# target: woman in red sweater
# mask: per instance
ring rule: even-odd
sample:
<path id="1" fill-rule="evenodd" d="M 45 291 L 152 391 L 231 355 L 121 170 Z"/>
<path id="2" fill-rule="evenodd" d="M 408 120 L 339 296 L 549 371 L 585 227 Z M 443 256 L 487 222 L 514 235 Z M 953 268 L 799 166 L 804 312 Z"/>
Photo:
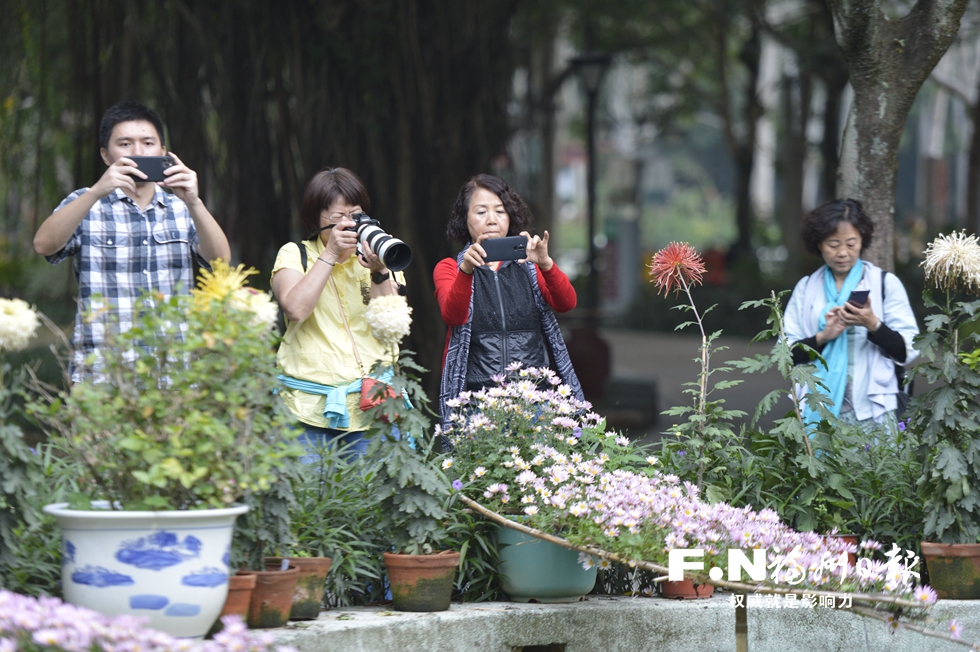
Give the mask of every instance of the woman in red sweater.
<path id="1" fill-rule="evenodd" d="M 581 387 L 570 361 L 554 312 L 565 312 L 575 307 L 577 298 L 570 281 L 548 254 L 548 231 L 542 237 L 529 235 L 532 217 L 522 198 L 504 180 L 482 173 L 470 179 L 461 187 L 446 230 L 449 239 L 466 244 L 457 257 L 441 260 L 434 271 L 435 293 L 448 331 L 440 392 L 440 409 L 444 423 L 448 415 L 445 403 L 463 391 L 475 391 L 493 383 L 494 377 L 502 376 L 509 365 L 520 362 L 525 367 L 551 367 L 578 397 L 583 398 Z M 521 261 L 487 262 L 483 242 L 488 239 L 522 234 L 527 240 L 526 259 Z"/>

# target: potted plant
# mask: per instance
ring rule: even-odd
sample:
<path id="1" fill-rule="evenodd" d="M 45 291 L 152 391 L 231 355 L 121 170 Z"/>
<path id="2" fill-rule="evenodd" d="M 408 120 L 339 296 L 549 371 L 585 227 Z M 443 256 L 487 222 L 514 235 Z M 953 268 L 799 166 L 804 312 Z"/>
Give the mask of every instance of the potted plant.
<path id="1" fill-rule="evenodd" d="M 908 415 L 908 427 L 920 436 L 923 470 L 918 484 L 924 512 L 922 549 L 932 583 L 941 598 L 980 599 L 980 447 L 980 369 L 977 365 L 979 337 L 976 332 L 976 322 L 980 315 L 980 300 L 967 301 L 980 295 L 980 245 L 975 235 L 955 232 L 949 235 L 939 235 L 927 248 L 923 263 L 927 284 L 923 297 L 926 307 L 935 311 L 925 318 L 926 329 L 914 342 L 921 356 L 912 371 L 923 376 L 933 389 L 913 398 Z M 972 325 L 973 332 L 967 333 L 967 325 Z M 936 297 L 930 286 L 941 293 Z"/>
<path id="2" fill-rule="evenodd" d="M 383 552 L 390 550 L 386 534 L 379 526 L 381 515 L 377 495 L 379 461 L 366 456 L 351 455 L 352 444 L 342 446 L 325 445 L 315 451 L 313 463 L 299 465 L 298 481 L 294 487 L 297 505 L 290 517 L 292 541 L 288 549 L 294 558 L 330 560 L 330 569 L 326 579 L 327 586 L 319 585 L 323 606 L 327 608 L 377 602 L 386 598 Z M 302 588 L 298 582 L 290 619 L 295 620 L 313 611 L 314 596 L 298 598 Z M 319 612 L 321 600 L 317 600 L 315 609 Z"/>
<path id="3" fill-rule="evenodd" d="M 291 513 L 297 508 L 294 492 L 298 462 L 293 458 L 284 464 L 276 480 L 266 488 L 245 491 L 242 501 L 250 510 L 239 519 L 232 542 L 232 566 L 239 568 L 236 575 L 255 578 L 255 586 L 251 593 L 246 620 L 250 628 L 281 627 L 289 620 L 296 586 L 300 576 L 299 567 L 277 557 L 269 557 L 287 549 L 293 542 L 291 527 Z"/>
<path id="4" fill-rule="evenodd" d="M 370 398 L 378 403 L 368 411 L 373 424 L 368 455 L 378 461 L 377 498 L 381 513 L 380 529 L 388 533 L 394 552 L 384 552 L 394 609 L 401 611 L 443 611 L 449 608 L 455 571 L 460 559 L 459 552 L 440 549 L 448 539 L 445 521 L 449 518 L 448 505 L 452 499 L 447 482 L 438 465 L 440 456 L 438 438 L 431 436 L 431 421 L 426 413 L 428 401 L 416 375 L 426 371 L 414 362 L 411 351 L 396 353 L 398 344 L 409 332 L 411 310 L 402 296 L 383 296 L 372 299 L 365 316 L 374 336 L 385 345 L 392 357 L 390 361 L 378 361 L 371 373 L 376 377 L 391 375 L 387 385 L 379 382 Z"/>
<path id="5" fill-rule="evenodd" d="M 383 536 L 377 526 L 378 511 L 375 495 L 377 462 L 366 457 L 351 455 L 352 443 L 340 446 L 321 445 L 312 456 L 313 462 L 297 465 L 294 486 L 295 503 L 290 512 L 290 543 L 284 548 L 289 554 L 287 560 L 300 571 L 293 597 L 289 620 L 316 619 L 323 606 L 328 578 L 333 577 L 329 593 L 338 603 L 349 604 L 347 600 L 352 597 L 362 597 L 369 602 L 383 598 L 382 584 L 383 572 L 381 557 L 386 547 L 378 544 Z M 372 597 L 363 593 L 367 585 L 378 587 L 380 594 Z M 265 559 L 268 565 L 281 565 L 283 558 L 272 557 Z M 334 556 L 338 559 L 337 567 L 332 574 Z"/>
<path id="6" fill-rule="evenodd" d="M 66 600 L 110 614 L 128 613 L 148 616 L 153 627 L 179 636 L 202 637 L 219 615 L 227 593 L 231 534 L 236 518 L 249 508 L 236 502 L 245 491 L 260 492 L 272 486 L 285 461 L 299 454 L 285 410 L 275 395 L 274 324 L 277 310 L 268 295 L 244 287 L 248 272 L 215 260 L 212 273 L 204 269 L 192 294 L 167 299 L 150 293 L 142 298 L 130 329 L 111 333 L 95 376 L 64 392 L 38 383 L 38 398 L 28 408 L 50 431 L 50 441 L 74 462 L 79 491 L 67 502 L 44 508 L 58 520 L 63 534 L 63 583 Z"/>
<path id="7" fill-rule="evenodd" d="M 473 500 L 490 501 L 511 517 L 551 532 L 563 532 L 563 523 L 542 521 L 542 506 L 550 497 L 545 486 L 537 498 L 511 499 L 520 484 L 534 481 L 535 471 L 549 459 L 562 459 L 575 465 L 590 454 L 602 456 L 604 468 L 613 469 L 628 463 L 648 464 L 641 452 L 633 448 L 627 438 L 606 430 L 605 420 L 591 409 L 591 405 L 572 396 L 570 391 L 551 369 L 525 368 L 515 363 L 495 386 L 476 392 L 464 392 L 446 403 L 454 411 L 449 419 L 450 425 L 442 434 L 453 447 L 452 455 L 442 462 L 457 488 Z M 578 554 L 553 544 L 501 526 L 497 531 L 500 561 L 498 568 L 503 591 L 514 601 L 561 602 L 577 601 L 593 589 L 597 567 L 587 563 L 583 566 Z"/>

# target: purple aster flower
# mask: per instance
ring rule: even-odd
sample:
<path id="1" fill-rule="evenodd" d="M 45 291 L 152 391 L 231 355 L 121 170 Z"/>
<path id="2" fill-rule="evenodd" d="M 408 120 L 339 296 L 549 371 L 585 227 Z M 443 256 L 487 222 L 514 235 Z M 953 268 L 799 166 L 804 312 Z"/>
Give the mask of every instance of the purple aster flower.
<path id="1" fill-rule="evenodd" d="M 453 489 L 458 491 L 462 488 L 463 484 L 461 480 L 459 479 L 455 479 L 452 483 L 452 487 Z"/>
<path id="2" fill-rule="evenodd" d="M 678 452 L 678 456 L 682 456 L 686 455 L 686 450 L 681 450 Z"/>
<path id="3" fill-rule="evenodd" d="M 963 629 L 963 625 L 959 623 L 956 619 L 951 619 L 948 624 L 949 633 L 952 640 L 958 640 L 962 637 Z"/>
<path id="4" fill-rule="evenodd" d="M 865 452 L 869 452 L 871 448 L 871 444 L 869 443 L 870 444 L 866 444 L 864 448 Z"/>
<path id="5" fill-rule="evenodd" d="M 578 426 L 575 426 L 572 430 L 572 435 L 577 438 L 581 438 L 582 434 L 582 428 Z"/>

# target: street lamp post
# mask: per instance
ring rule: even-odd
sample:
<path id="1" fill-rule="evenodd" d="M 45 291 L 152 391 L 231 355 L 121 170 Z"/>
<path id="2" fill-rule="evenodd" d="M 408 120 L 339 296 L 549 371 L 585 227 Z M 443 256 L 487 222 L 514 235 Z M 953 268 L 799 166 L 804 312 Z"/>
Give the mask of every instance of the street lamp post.
<path id="1" fill-rule="evenodd" d="M 596 193 L 595 115 L 598 96 L 602 80 L 611 60 L 608 54 L 593 52 L 578 55 L 569 60 L 569 64 L 578 76 L 586 92 L 587 100 L 587 180 L 588 264 L 588 280 L 586 301 L 588 326 L 592 331 L 596 329 L 599 306 L 598 269 L 596 261 L 596 220 L 595 215 Z"/>
<path id="2" fill-rule="evenodd" d="M 602 398 L 606 381 L 609 375 L 611 363 L 609 346 L 598 335 L 597 328 L 599 305 L 599 289 L 595 239 L 596 235 L 595 205 L 596 201 L 596 171 L 595 118 L 597 101 L 602 79 L 611 62 L 610 56 L 604 53 L 588 52 L 569 59 L 570 69 L 577 74 L 586 92 L 587 100 L 587 210 L 588 232 L 588 267 L 585 328 L 574 328 L 569 346 L 569 353 L 587 399 L 594 401 Z"/>

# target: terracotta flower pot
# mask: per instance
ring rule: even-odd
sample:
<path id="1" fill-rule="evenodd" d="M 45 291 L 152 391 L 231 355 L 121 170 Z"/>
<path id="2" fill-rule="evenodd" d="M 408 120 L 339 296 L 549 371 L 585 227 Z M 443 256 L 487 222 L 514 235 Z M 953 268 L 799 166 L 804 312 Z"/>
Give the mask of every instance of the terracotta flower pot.
<path id="1" fill-rule="evenodd" d="M 292 606 L 292 598 L 299 575 L 299 570 L 291 565 L 288 570 L 262 571 L 240 570 L 239 575 L 256 575 L 256 584 L 251 596 L 247 621 L 250 628 L 263 628 L 280 627 L 286 623 Z"/>
<path id="2" fill-rule="evenodd" d="M 967 600 L 980 599 L 980 544 L 944 544 L 921 541 L 922 556 L 925 560 L 929 575 L 930 583 L 940 599 Z"/>
<path id="3" fill-rule="evenodd" d="M 695 585 L 692 579 L 686 579 L 681 581 L 664 581 L 660 584 L 662 597 L 670 599 L 701 599 L 710 598 L 713 594 L 714 586 L 709 584 L 701 584 Z"/>
<path id="4" fill-rule="evenodd" d="M 391 553 L 384 553 L 384 559 L 388 572 L 393 600 L 393 608 L 398 611 L 428 612 L 448 610 L 450 603 L 455 570 L 460 560 L 460 553 L 447 550 L 433 555 L 411 555 Z"/>
<path id="5" fill-rule="evenodd" d="M 237 574 L 229 577 L 229 582 L 228 595 L 221 612 L 221 616 L 230 615 L 239 615 L 245 620 L 247 617 L 251 596 L 256 584 L 257 577 L 254 575 L 241 575 Z"/>
<path id="6" fill-rule="evenodd" d="M 824 540 L 828 541 L 832 539 L 836 539 L 855 546 L 859 543 L 859 539 L 858 535 L 846 534 L 841 534 L 831 534 L 823 535 Z M 849 568 L 856 568 L 856 553 L 848 553 L 847 555 Z"/>
<path id="7" fill-rule="evenodd" d="M 228 577 L 228 593 L 219 618 L 214 622 L 207 636 L 213 636 L 223 629 L 222 617 L 228 615 L 240 615 L 243 620 L 247 619 L 251 595 L 256 584 L 256 575 L 241 575 L 235 574 Z"/>
<path id="8" fill-rule="evenodd" d="M 317 618 L 321 609 L 326 580 L 332 563 L 331 558 L 321 557 L 306 558 L 302 557 L 288 557 L 289 565 L 294 566 L 299 570 L 299 575 L 292 599 L 292 605 L 289 618 L 293 620 L 309 620 Z M 268 570 L 280 569 L 283 558 L 275 557 L 268 557 L 264 559 Z"/>

